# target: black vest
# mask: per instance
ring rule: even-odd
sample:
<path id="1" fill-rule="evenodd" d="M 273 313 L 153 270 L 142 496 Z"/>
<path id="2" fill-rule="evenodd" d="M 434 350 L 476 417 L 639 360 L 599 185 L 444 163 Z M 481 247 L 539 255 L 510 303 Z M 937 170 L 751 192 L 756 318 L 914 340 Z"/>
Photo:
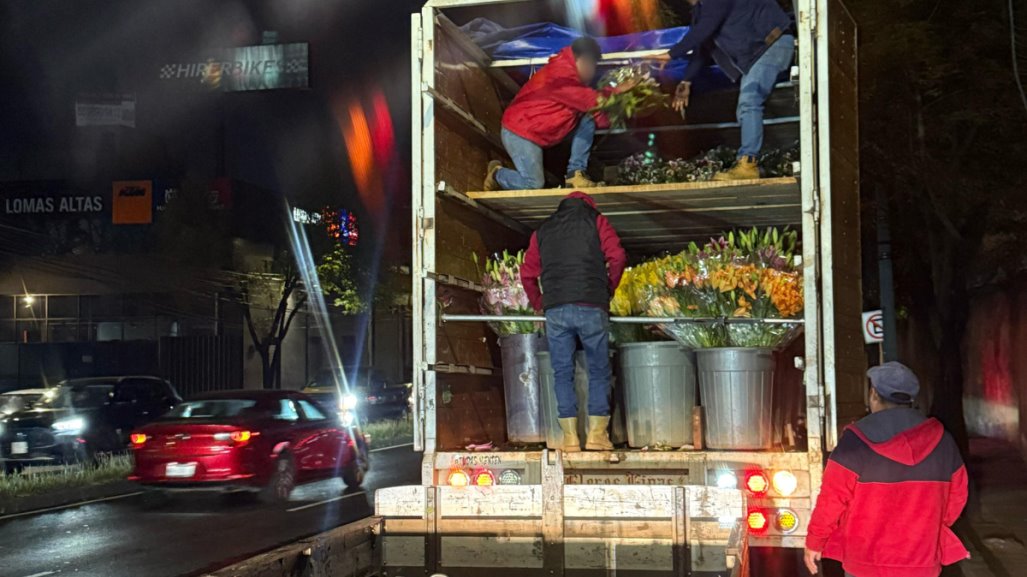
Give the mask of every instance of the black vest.
<path id="1" fill-rule="evenodd" d="M 561 202 L 557 211 L 538 228 L 537 237 L 542 265 L 541 282 L 545 310 L 567 304 L 588 304 L 607 309 L 611 298 L 607 268 L 596 223 L 599 212 L 583 199 L 569 197 Z"/>

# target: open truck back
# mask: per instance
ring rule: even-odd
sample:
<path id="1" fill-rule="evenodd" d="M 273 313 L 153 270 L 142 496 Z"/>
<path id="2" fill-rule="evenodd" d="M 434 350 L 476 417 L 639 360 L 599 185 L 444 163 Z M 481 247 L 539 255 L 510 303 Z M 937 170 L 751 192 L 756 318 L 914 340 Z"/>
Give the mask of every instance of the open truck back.
<path id="1" fill-rule="evenodd" d="M 526 247 L 531 230 L 555 208 L 568 189 L 481 192 L 485 168 L 491 159 L 508 159 L 499 141 L 501 114 L 523 82 L 511 73 L 516 67 L 537 69 L 547 58 L 513 62 L 493 61 L 459 26 L 481 16 L 508 26 L 547 20 L 567 25 L 568 3 L 506 0 L 431 0 L 412 18 L 413 260 L 415 447 L 424 452 L 421 485 L 378 490 L 375 509 L 385 519 L 385 567 L 429 567 L 455 576 L 480 567 L 498 574 L 586 574 L 595 570 L 746 575 L 748 547 L 801 548 L 821 478 L 825 452 L 833 448 L 841 426 L 863 413 L 864 361 L 861 332 L 856 26 L 840 0 L 794 0 L 797 48 L 790 80 L 780 83 L 767 104 L 766 146 L 800 143 L 800 161 L 794 177 L 746 181 L 598 187 L 587 191 L 620 234 L 629 255 L 637 259 L 737 228 L 788 226 L 800 233 L 805 299 L 802 337 L 778 356 L 774 400 L 775 450 L 740 452 L 697 450 L 663 452 L 622 449 L 571 454 L 550 450 L 528 450 L 506 446 L 501 365 L 495 338 L 477 315 L 481 289 L 473 256 Z M 641 133 L 691 154 L 722 144 L 738 144 L 734 89 L 693 96 L 688 119 L 644 128 Z M 638 149 L 638 130 L 598 136 L 592 158 L 614 164 Z M 755 471 L 770 480 L 777 471 L 791 471 L 798 483 L 790 494 L 748 492 L 744 480 Z M 490 440 L 498 447 L 488 453 L 465 450 L 465 445 Z M 767 526 L 750 531 L 748 520 L 754 511 L 762 514 Z M 454 471 L 472 480 L 470 487 L 449 484 Z M 789 512 L 797 522 L 785 528 L 776 521 Z M 481 473 L 493 481 L 489 486 L 473 486 Z M 726 472 L 743 481 L 733 486 L 722 481 Z M 611 55 L 622 62 L 640 54 Z"/>

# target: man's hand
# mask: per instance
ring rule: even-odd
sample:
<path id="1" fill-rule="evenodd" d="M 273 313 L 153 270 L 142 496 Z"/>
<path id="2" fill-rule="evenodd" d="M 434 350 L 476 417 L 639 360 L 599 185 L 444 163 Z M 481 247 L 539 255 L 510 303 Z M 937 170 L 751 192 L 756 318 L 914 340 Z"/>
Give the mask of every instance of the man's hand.
<path id="1" fill-rule="evenodd" d="M 630 91 L 640 83 L 640 79 L 636 77 L 629 79 L 622 83 L 614 87 L 614 93 L 621 94 Z"/>
<path id="2" fill-rule="evenodd" d="M 679 113 L 684 117 L 685 111 L 689 104 L 691 84 L 691 82 L 685 81 L 681 81 L 678 85 L 671 105 L 673 109 Z"/>
<path id="3" fill-rule="evenodd" d="M 804 561 L 806 566 L 812 575 L 817 575 L 819 568 L 818 563 L 822 558 L 822 553 L 806 548 L 804 552 Z"/>

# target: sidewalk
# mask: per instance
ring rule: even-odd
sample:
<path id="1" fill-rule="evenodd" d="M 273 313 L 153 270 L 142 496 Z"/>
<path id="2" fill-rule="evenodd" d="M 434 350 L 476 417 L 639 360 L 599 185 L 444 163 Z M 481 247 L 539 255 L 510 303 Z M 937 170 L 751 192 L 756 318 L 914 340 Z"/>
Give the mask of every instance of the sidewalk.
<path id="1" fill-rule="evenodd" d="M 1027 465 L 1016 447 L 1005 442 L 988 439 L 971 439 L 971 455 L 967 464 L 970 477 L 970 500 L 963 518 L 955 528 L 969 546 L 974 559 L 959 565 L 965 577 L 993 575 L 997 577 L 1012 577 L 1027 574 L 1027 481 Z"/>

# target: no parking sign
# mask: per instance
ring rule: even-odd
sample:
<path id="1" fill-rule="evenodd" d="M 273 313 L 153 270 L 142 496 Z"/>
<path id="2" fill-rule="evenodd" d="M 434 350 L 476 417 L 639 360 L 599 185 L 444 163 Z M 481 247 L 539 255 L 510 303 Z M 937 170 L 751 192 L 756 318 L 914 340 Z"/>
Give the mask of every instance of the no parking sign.
<path id="1" fill-rule="evenodd" d="M 883 314 L 881 310 L 875 310 L 862 313 L 863 329 L 863 333 L 866 344 L 873 344 L 882 343 L 884 339 L 884 325 Z"/>

